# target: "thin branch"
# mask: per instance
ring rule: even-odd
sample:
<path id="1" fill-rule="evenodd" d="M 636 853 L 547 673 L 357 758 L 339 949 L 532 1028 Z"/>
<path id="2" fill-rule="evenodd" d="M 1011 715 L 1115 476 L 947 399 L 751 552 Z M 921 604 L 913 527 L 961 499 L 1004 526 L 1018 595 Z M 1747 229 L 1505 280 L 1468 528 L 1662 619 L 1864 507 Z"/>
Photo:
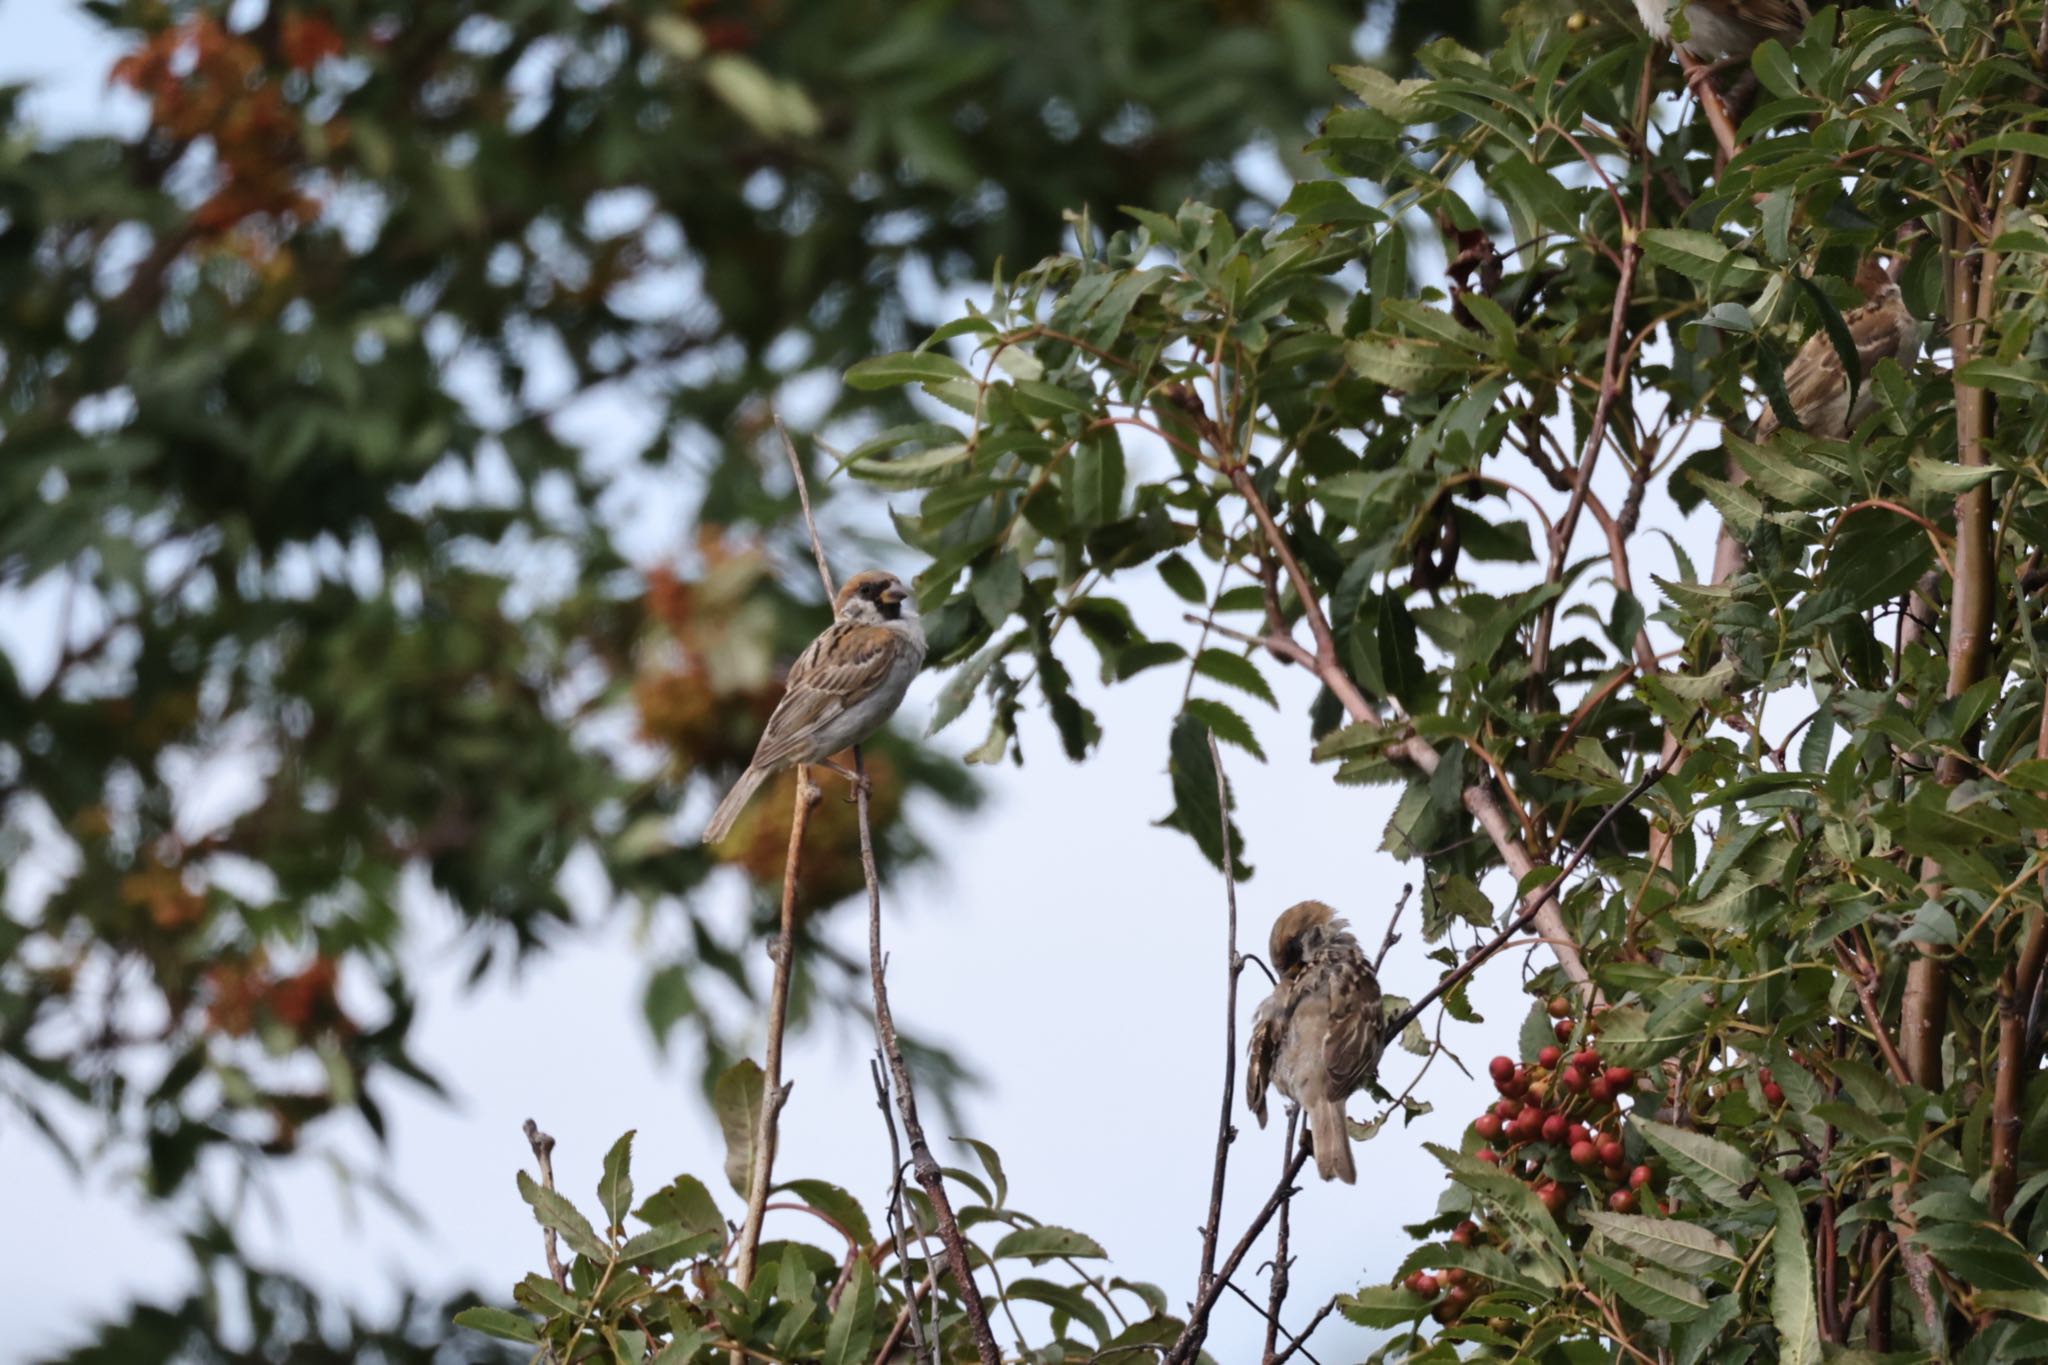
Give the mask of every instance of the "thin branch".
<path id="1" fill-rule="evenodd" d="M 1225 1043 L 1222 1094 L 1207 1219 L 1203 1227 L 1198 1289 L 1207 1289 L 1213 1277 L 1230 1146 L 1237 1133 L 1231 1121 L 1237 1063 L 1236 1019 L 1239 978 L 1245 965 L 1237 946 L 1237 906 L 1231 841 L 1228 782 L 1213 733 L 1206 740 L 1216 776 L 1220 815 L 1222 867 L 1226 890 L 1227 920 Z"/>
<path id="2" fill-rule="evenodd" d="M 1269 1365 L 1282 1365 L 1298 1351 L 1313 1362 L 1316 1358 L 1307 1352 L 1306 1343 L 1325 1319 L 1335 1309 L 1337 1301 L 1334 1295 L 1313 1315 L 1307 1324 L 1286 1349 L 1275 1355 Z"/>
<path id="3" fill-rule="evenodd" d="M 795 446 L 778 413 L 771 414 L 774 426 L 783 444 L 798 494 L 806 528 L 827 601 L 835 599 L 836 591 L 814 518 L 805 475 Z"/>
<path id="4" fill-rule="evenodd" d="M 945 1189 L 943 1171 L 930 1150 L 918 1115 L 914 1091 L 895 1028 L 888 999 L 881 946 L 879 881 L 874 857 L 869 808 L 870 788 L 860 747 L 853 749 L 856 804 L 862 865 L 869 903 L 869 958 L 877 1037 L 895 1087 L 897 1106 L 909 1151 L 912 1171 L 931 1204 L 966 1316 L 970 1335 L 982 1365 L 1000 1365 L 1001 1354 L 993 1338 L 983 1301 L 973 1278 L 966 1245 Z"/>
<path id="5" fill-rule="evenodd" d="M 770 1187 L 778 1137 L 779 1114 L 787 1101 L 793 1083 L 782 1082 L 782 1054 L 795 949 L 795 907 L 801 852 L 811 812 L 823 794 L 809 779 L 805 766 L 798 764 L 790 834 L 786 853 L 778 936 L 770 951 L 774 965 L 764 1059 L 764 1087 L 750 1162 L 748 1202 L 739 1237 L 734 1283 L 745 1290 L 751 1283 Z"/>
<path id="6" fill-rule="evenodd" d="M 533 1118 L 527 1118 L 522 1126 L 540 1171 L 542 1188 L 554 1190 L 554 1181 L 551 1157 L 556 1141 L 554 1137 L 540 1130 Z M 543 1237 L 545 1256 L 550 1273 L 559 1288 L 567 1289 L 567 1273 L 558 1256 L 557 1235 L 552 1227 L 546 1227 Z"/>
<path id="7" fill-rule="evenodd" d="M 922 1297 L 933 1286 L 937 1270 L 926 1254 L 929 1272 L 922 1286 L 913 1287 L 909 1263 L 905 1253 L 907 1244 L 902 1222 L 903 1192 L 903 1164 L 896 1126 L 891 1110 L 884 1062 L 879 1050 L 869 1064 L 878 1108 L 882 1114 L 890 1145 L 892 1174 L 889 1198 L 885 1213 L 899 1265 L 903 1271 L 906 1293 L 905 1306 L 876 1360 L 886 1361 L 907 1324 L 912 1336 L 914 1361 L 926 1359 L 927 1350 L 916 1309 Z"/>
<path id="8" fill-rule="evenodd" d="M 1277 1337 L 1281 1333 L 1280 1314 L 1291 1285 L 1290 1226 L 1290 1204 L 1283 1204 L 1278 1216 L 1275 1251 L 1271 1262 L 1268 1301 L 1265 1313 L 1267 1328 L 1262 1353 L 1262 1365 L 1271 1365 L 1277 1358 Z M 1284 1164 L 1295 1145 L 1300 1115 L 1298 1107 L 1289 1105 L 1286 1139 L 1281 1150 Z M 1291 1346 L 1300 1342 L 1290 1338 Z M 1408 899 L 1404 892 L 1403 903 Z M 1309 1355 L 1313 1363 L 1316 1357 Z"/>
<path id="9" fill-rule="evenodd" d="M 1161 1365 L 1187 1365 L 1197 1352 L 1224 1284 L 1228 1283 L 1257 1239 L 1280 1209 L 1298 1191 L 1294 1183 L 1311 1155 L 1307 1134 L 1302 1138 L 1279 1183 L 1236 1243 L 1207 1287 L 1198 1293 L 1186 1326 L 1164 1357 Z"/>
<path id="10" fill-rule="evenodd" d="M 1407 1010 L 1386 1023 L 1382 1036 L 1397 1038 L 1408 1023 L 1419 1017 L 1423 1010 L 1468 977 L 1514 937 L 1527 929 L 1556 897 L 1569 876 L 1586 857 L 1610 823 L 1641 796 L 1665 774 L 1662 758 L 1650 764 L 1630 790 L 1606 809 L 1557 875 L 1530 896 L 1519 915 L 1485 944 L 1478 948 Z"/>
<path id="11" fill-rule="evenodd" d="M 1400 918 L 1413 893 L 1413 883 L 1406 883 L 1388 921 L 1382 943 L 1372 966 L 1376 977 L 1392 947 L 1400 940 L 1396 930 Z"/>

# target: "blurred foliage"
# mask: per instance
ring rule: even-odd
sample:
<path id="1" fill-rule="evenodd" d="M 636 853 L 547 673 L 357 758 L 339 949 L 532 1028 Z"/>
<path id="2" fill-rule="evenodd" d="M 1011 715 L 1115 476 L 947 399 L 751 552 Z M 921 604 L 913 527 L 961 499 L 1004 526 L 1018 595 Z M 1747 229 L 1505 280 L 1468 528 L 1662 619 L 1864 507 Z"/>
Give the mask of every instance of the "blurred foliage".
<path id="1" fill-rule="evenodd" d="M 0 94 L 0 593 L 52 650 L 0 661 L 0 873 L 16 913 L 0 919 L 0 1095 L 55 1140 L 85 1115 L 93 1159 L 137 1155 L 151 1196 L 199 1201 L 193 1171 L 214 1152 L 245 1176 L 324 1140 L 330 1115 L 354 1113 L 381 1138 L 387 1085 L 434 1082 L 414 1052 L 401 909 L 430 889 L 458 919 L 473 976 L 543 948 L 569 923 L 566 884 L 590 885 L 650 923 L 646 1016 L 658 1037 L 685 1028 L 715 1076 L 741 1045 L 700 1002 L 719 980 L 751 997 L 769 900 L 730 938 L 691 914 L 691 894 L 726 863 L 760 877 L 788 803 L 764 796 L 735 840 L 709 854 L 671 817 L 733 773 L 779 688 L 777 669 L 818 629 L 767 401 L 780 394 L 807 428 L 854 437 L 904 413 L 899 396 L 837 388 L 847 363 L 905 340 L 913 286 L 949 286 L 1056 246 L 1065 210 L 1204 195 L 1255 218 L 1266 211 L 1232 176 L 1231 157 L 1260 138 L 1293 159 L 1358 19 L 1334 0 L 1257 3 L 677 3 L 91 0 L 124 49 L 111 79 L 144 116 L 135 136 L 51 136 L 27 125 L 19 90 Z M 957 769 L 891 738 L 875 746 L 883 860 L 898 867 L 926 852 L 898 815 L 912 790 L 961 806 L 975 791 Z M 844 997 L 853 977 L 810 940 L 795 987 L 799 1020 Z M 843 813 L 824 807 L 805 910 L 819 914 L 858 880 L 822 849 Z M 593 428 L 627 450 L 585 449 Z"/>
<path id="2" fill-rule="evenodd" d="M 2048 258 L 2037 113 L 2048 50 L 2044 8 L 1944 0 L 1896 10 L 1821 11 L 1796 42 L 1758 48 L 1754 107 L 1723 157 L 1704 121 L 1647 96 L 1678 84 L 1668 55 L 1617 23 L 1533 23 L 1483 54 L 1446 42 L 1424 48 L 1414 79 L 1359 66 L 1317 145 L 1342 181 L 1302 182 L 1268 227 L 1198 203 L 1083 222 L 1074 243 L 911 349 L 857 364 L 849 382 L 915 393 L 920 413 L 851 452 L 858 475 L 921 499 L 898 528 L 930 561 L 916 581 L 937 667 L 951 667 L 937 723 L 980 705 L 990 727 L 975 760 L 1022 759 L 1016 713 L 1042 704 L 1074 759 L 1101 737 L 1089 693 L 1161 667 L 1187 679 L 1181 713 L 1161 720 L 1170 821 L 1220 860 L 1219 811 L 1205 735 L 1260 760 L 1275 728 L 1351 784 L 1390 785 L 1397 799 L 1380 847 L 1423 864 L 1424 936 L 1447 973 L 1500 924 L 1478 879 L 1505 865 L 1524 895 L 1544 884 L 1660 757 L 1642 801 L 1611 822 L 1560 899 L 1567 960 L 1536 974 L 1517 1053 L 1494 1062 L 1502 1099 L 1441 1157 L 1453 1182 L 1395 1286 L 1367 1286 L 1340 1306 L 1358 1324 L 1399 1329 L 1376 1359 L 2011 1361 L 2048 1351 L 2048 1077 L 2041 1069 L 2048 753 L 2041 648 L 2048 491 Z M 1907 307 L 1933 335 L 1929 360 L 1860 362 L 1848 323 L 1859 262 L 1889 255 Z M 1851 440 L 1801 428 L 1786 376 L 1800 351 L 1860 400 Z M 1651 490 L 1723 525 L 1722 569 L 1696 563 L 1643 514 Z M 1285 662 L 1312 664 L 1325 688 L 1309 712 L 1256 726 Z M 1743 435 L 1768 401 L 1785 420 L 1763 445 Z M 1587 971 L 1603 1002 L 1589 1018 L 1570 969 Z"/>

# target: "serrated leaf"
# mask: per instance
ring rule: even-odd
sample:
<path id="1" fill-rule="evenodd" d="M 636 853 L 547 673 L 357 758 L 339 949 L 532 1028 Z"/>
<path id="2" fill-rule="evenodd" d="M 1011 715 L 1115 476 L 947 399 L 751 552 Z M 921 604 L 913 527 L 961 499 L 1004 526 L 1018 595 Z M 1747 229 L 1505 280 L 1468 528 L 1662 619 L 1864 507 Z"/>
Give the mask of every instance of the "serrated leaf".
<path id="1" fill-rule="evenodd" d="M 1059 1256 L 1093 1259 L 1106 1259 L 1106 1252 L 1092 1239 L 1078 1232 L 1050 1225 L 1014 1229 L 1003 1237 L 989 1253 L 992 1259 L 1023 1257 L 1038 1262 Z"/>
<path id="2" fill-rule="evenodd" d="M 724 1171 L 732 1188 L 743 1197 L 748 1195 L 753 1148 L 764 1091 L 765 1077 L 761 1067 L 750 1058 L 743 1058 L 720 1076 L 714 1086 L 713 1103 L 726 1144 Z"/>
<path id="3" fill-rule="evenodd" d="M 1732 1245 L 1700 1225 L 1671 1218 L 1589 1211 L 1581 1216 L 1614 1245 L 1674 1272 L 1706 1275 L 1739 1268 L 1742 1260 Z"/>
<path id="4" fill-rule="evenodd" d="M 972 1138 L 955 1137 L 951 1140 L 973 1149 L 990 1178 L 994 1192 L 993 1205 L 999 1208 L 1003 1206 L 1007 1197 L 1007 1180 L 1000 1157 L 995 1148 L 989 1144 Z"/>
<path id="5" fill-rule="evenodd" d="M 573 1204 L 558 1192 L 543 1187 L 521 1170 L 516 1176 L 521 1197 L 532 1207 L 537 1221 L 556 1232 L 576 1253 L 600 1262 L 608 1261 L 612 1254 L 609 1246 Z"/>
<path id="6" fill-rule="evenodd" d="M 823 1365 L 859 1365 L 867 1360 L 874 1337 L 876 1322 L 876 1275 L 866 1256 L 856 1256 L 854 1260 L 852 1277 L 844 1288 L 827 1330 Z"/>
<path id="7" fill-rule="evenodd" d="M 664 1224 L 641 1232 L 628 1239 L 620 1250 L 619 1258 L 622 1262 L 656 1271 L 664 1270 L 682 1260 L 719 1250 L 723 1240 L 720 1231 L 694 1230 L 678 1224 Z"/>
<path id="8" fill-rule="evenodd" d="M 454 1316 L 455 1325 L 484 1333 L 497 1338 L 528 1344 L 535 1344 L 539 1342 L 538 1330 L 529 1319 L 503 1309 L 485 1306 L 466 1308 Z"/>
<path id="9" fill-rule="evenodd" d="M 940 352 L 922 351 L 875 356 L 856 363 L 845 372 L 844 380 L 851 387 L 864 390 L 876 390 L 912 383 L 941 382 L 970 379 L 969 372 L 949 356 Z"/>
<path id="10" fill-rule="evenodd" d="M 604 1158 L 598 1195 L 610 1228 L 619 1229 L 632 1205 L 633 1187 L 630 1172 L 631 1149 L 636 1130 L 628 1130 L 614 1144 Z"/>
<path id="11" fill-rule="evenodd" d="M 1393 1328 L 1418 1320 L 1429 1308 L 1427 1301 L 1400 1286 L 1373 1286 L 1364 1288 L 1352 1294 L 1337 1296 L 1337 1308 L 1345 1318 L 1362 1327 L 1377 1329 Z"/>
<path id="12" fill-rule="evenodd" d="M 1747 1202 L 1741 1188 L 1754 1179 L 1755 1165 L 1745 1153 L 1715 1138 L 1647 1119 L 1634 1119 L 1632 1124 L 1671 1164 L 1676 1171 L 1691 1181 L 1708 1200 L 1734 1207 Z"/>
<path id="13" fill-rule="evenodd" d="M 1195 671 L 1201 675 L 1249 693 L 1277 709 L 1278 702 L 1269 685 L 1255 664 L 1245 656 L 1214 648 L 1205 648 L 1196 656 Z"/>
<path id="14" fill-rule="evenodd" d="M 1689 1321 L 1704 1312 L 1707 1302 L 1697 1286 L 1648 1266 L 1634 1267 L 1587 1251 L 1581 1255 L 1581 1263 L 1623 1300 L 1656 1320 L 1674 1323 Z"/>
<path id="15" fill-rule="evenodd" d="M 1743 253 L 1729 246 L 1711 233 L 1687 229 L 1646 229 L 1637 236 L 1645 254 L 1653 263 L 1668 267 L 1698 282 L 1716 282 L 1728 288 L 1743 289 L 1759 287 L 1769 278 L 1769 272 Z"/>
<path id="16" fill-rule="evenodd" d="M 1795 1192 L 1776 1176 L 1766 1172 L 1761 1180 L 1776 1210 L 1776 1233 L 1772 1248 L 1773 1266 L 1771 1296 L 1772 1319 L 1778 1334 L 1778 1360 L 1781 1365 L 1818 1365 L 1822 1358 L 1813 1270 L 1804 1215 Z"/>
<path id="17" fill-rule="evenodd" d="M 1232 744 L 1262 761 L 1266 758 L 1248 723 L 1225 703 L 1199 698 L 1191 698 L 1185 704 L 1185 710 L 1213 733 L 1217 739 Z"/>

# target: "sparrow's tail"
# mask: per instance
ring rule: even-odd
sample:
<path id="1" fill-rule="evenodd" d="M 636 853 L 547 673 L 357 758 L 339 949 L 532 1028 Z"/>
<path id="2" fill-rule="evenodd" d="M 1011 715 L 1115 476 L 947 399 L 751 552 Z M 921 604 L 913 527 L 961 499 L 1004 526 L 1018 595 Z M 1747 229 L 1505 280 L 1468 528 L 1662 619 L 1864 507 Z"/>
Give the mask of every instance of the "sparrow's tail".
<path id="1" fill-rule="evenodd" d="M 1334 1100 L 1322 1100 L 1310 1103 L 1306 1108 L 1318 1172 L 1322 1179 L 1354 1184 L 1356 1175 L 1343 1105 Z"/>
<path id="2" fill-rule="evenodd" d="M 702 835 L 702 842 L 707 845 L 715 844 L 723 840 L 759 786 L 771 775 L 768 771 L 750 766 L 743 773 L 715 810 Z"/>

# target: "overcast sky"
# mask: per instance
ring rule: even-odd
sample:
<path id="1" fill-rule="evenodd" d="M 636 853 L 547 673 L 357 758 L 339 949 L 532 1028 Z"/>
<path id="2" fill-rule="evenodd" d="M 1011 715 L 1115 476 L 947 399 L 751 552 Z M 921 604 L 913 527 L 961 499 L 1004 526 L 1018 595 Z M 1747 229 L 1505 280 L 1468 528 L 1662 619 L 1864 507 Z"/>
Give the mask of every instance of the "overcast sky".
<path id="1" fill-rule="evenodd" d="M 1185 837 L 1150 825 L 1170 804 L 1163 760 L 1182 675 L 1165 667 L 1104 693 L 1084 652 L 1075 670 L 1104 722 L 1105 742 L 1085 766 L 1065 762 L 1047 724 L 1025 717 L 1026 767 L 983 772 L 992 800 L 971 820 L 920 812 L 944 853 L 943 867 L 884 889 L 893 1001 L 904 1028 L 948 1043 L 989 1080 L 965 1106 L 970 1133 L 1002 1151 L 1015 1208 L 1095 1235 L 1124 1277 L 1158 1282 L 1180 1304 L 1192 1289 L 1214 1137 L 1222 1048 L 1223 906 L 1221 882 Z M 741 1201 L 722 1192 L 722 1142 L 695 1089 L 693 1059 L 656 1055 L 639 1014 L 646 941 L 634 916 L 583 905 L 585 927 L 516 977 L 504 971 L 464 990 L 454 917 L 424 894 L 408 897 L 407 953 L 422 993 L 416 1050 L 455 1094 L 451 1105 L 403 1088 L 382 1092 L 393 1141 L 381 1158 L 360 1133 L 334 1145 L 383 1171 L 424 1220 L 418 1229 L 342 1186 L 317 1156 L 281 1163 L 246 1224 L 254 1248 L 369 1309 L 390 1305 L 400 1284 L 432 1293 L 471 1285 L 499 1295 L 540 1263 L 540 1240 L 512 1176 L 529 1157 L 519 1124 L 529 1114 L 558 1137 L 557 1180 L 588 1206 L 604 1149 L 626 1128 L 638 1129 L 635 1166 L 644 1188 L 683 1170 L 703 1175 L 735 1217 Z M 0 1116 L 0 1217 L 23 1231 L 1 1295 L 11 1350 L 33 1358 L 82 1339 L 86 1324 L 129 1301 L 184 1292 L 187 1266 L 175 1221 L 140 1197 L 132 1168 L 101 1162 L 78 1181 L 5 1109 Z M 1374 943 L 1401 885 L 1420 873 L 1375 851 L 1394 792 L 1338 788 L 1308 761 L 1302 718 L 1313 690 L 1304 675 L 1269 667 L 1282 707 L 1253 717 L 1270 763 L 1225 750 L 1256 877 L 1242 889 L 1244 947 L 1261 949 L 1272 916 L 1305 896 L 1331 901 Z M 1310 1183 L 1294 1205 L 1294 1325 L 1330 1293 L 1385 1279 L 1408 1247 L 1398 1225 L 1429 1215 L 1445 1182 L 1422 1140 L 1454 1144 L 1489 1087 L 1438 1064 L 1418 1091 L 1438 1112 L 1361 1148 L 1356 1188 Z M 783 1119 L 778 1175 L 823 1177 L 848 1187 L 878 1216 L 890 1164 L 865 1065 L 872 1037 L 864 1031 L 794 1041 L 784 1066 L 796 1085 Z M 56 0 L 0 0 L 0 79 L 48 82 L 33 106 L 51 132 L 124 118 L 104 86 L 111 49 Z M 1445 1029 L 1477 1075 L 1492 1052 L 1510 1050 L 1523 1010 L 1517 957 L 1483 972 L 1473 998 L 1489 1024 Z M 55 652 L 47 594 L 0 586 L 0 645 L 26 677 L 43 677 Z M 1272 1188 L 1281 1140 L 1242 1114 L 1224 1233 L 1231 1240 Z M 1209 1349 L 1225 1362 L 1255 1355 L 1261 1322 L 1226 1298 Z M 630 541 L 650 554 L 687 543 L 687 529 L 658 522 L 689 503 L 689 489 L 670 489 Z M 1657 491 L 1645 521 L 1674 533 L 1697 565 L 1711 561 L 1712 525 L 1681 520 Z M 1387 990 L 1419 995 L 1437 972 L 1412 934 L 1387 964 Z M 600 408 L 577 424 L 598 459 L 641 415 Z M 1194 643 L 1174 598 L 1138 593 L 1149 633 Z M 1364 1334 L 1333 1318 L 1313 1347 L 1326 1362 L 1354 1355 Z M 977 707 L 932 742 L 955 755 L 980 742 L 987 718 Z M 1641 536 L 1636 582 L 1673 571 L 1661 538 Z M 940 679 L 926 676 L 904 706 L 905 726 L 922 730 Z M 709 896 L 706 911 L 729 923 L 743 902 L 735 885 Z M 832 930 L 856 954 L 863 930 L 851 906 Z M 1417 1062 L 1394 1052 L 1385 1079 L 1398 1091 Z M 1252 971 L 1240 1013 L 1248 1020 L 1263 981 Z M 1602 492 L 1619 501 L 1615 459 Z M 1597 531 L 1586 522 L 1578 549 L 1590 553 Z M 213 778 L 229 788 L 249 777 L 229 770 Z"/>

